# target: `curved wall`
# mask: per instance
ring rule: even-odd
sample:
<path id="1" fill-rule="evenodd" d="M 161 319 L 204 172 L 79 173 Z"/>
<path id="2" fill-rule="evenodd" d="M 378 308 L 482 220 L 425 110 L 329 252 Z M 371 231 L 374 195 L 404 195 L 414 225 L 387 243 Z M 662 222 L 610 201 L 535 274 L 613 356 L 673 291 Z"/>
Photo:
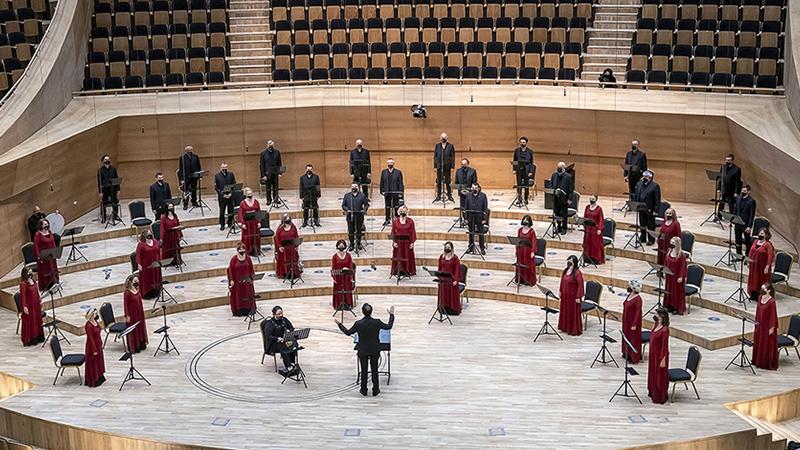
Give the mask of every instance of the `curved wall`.
<path id="1" fill-rule="evenodd" d="M 800 129 L 800 76 L 798 72 L 800 61 L 800 46 L 793 42 L 796 36 L 800 36 L 800 0 L 789 0 L 785 26 L 784 41 L 784 71 L 783 76 L 784 80 L 785 94 L 787 98 L 787 107 L 796 126 Z"/>

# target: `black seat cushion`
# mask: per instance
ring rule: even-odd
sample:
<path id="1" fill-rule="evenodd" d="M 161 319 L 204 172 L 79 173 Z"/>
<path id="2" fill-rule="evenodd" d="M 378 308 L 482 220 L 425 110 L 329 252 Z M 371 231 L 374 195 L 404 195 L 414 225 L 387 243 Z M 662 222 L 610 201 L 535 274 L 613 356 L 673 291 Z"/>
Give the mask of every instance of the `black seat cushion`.
<path id="1" fill-rule="evenodd" d="M 641 333 L 641 337 L 642 343 L 649 343 L 651 335 L 651 331 L 649 330 L 643 330 Z"/>
<path id="2" fill-rule="evenodd" d="M 132 220 L 133 225 L 137 226 L 138 227 L 148 226 L 152 224 L 151 220 L 147 218 L 137 218 Z"/>
<path id="3" fill-rule="evenodd" d="M 778 347 L 794 347 L 795 343 L 792 339 L 787 336 L 781 335 L 780 334 L 777 338 L 777 343 Z"/>
<path id="4" fill-rule="evenodd" d="M 786 281 L 786 279 L 785 275 L 778 273 L 773 273 L 771 279 L 771 283 L 773 283 L 773 284 Z"/>
<path id="5" fill-rule="evenodd" d="M 80 366 L 84 364 L 85 360 L 85 355 L 81 354 L 67 354 L 62 357 L 61 362 L 61 366 Z"/>
<path id="6" fill-rule="evenodd" d="M 543 264 L 545 259 L 539 256 L 535 256 L 534 258 L 536 266 Z"/>
<path id="7" fill-rule="evenodd" d="M 698 289 L 695 287 L 686 285 L 685 288 L 685 295 L 688 296 L 698 293 Z"/>
<path id="8" fill-rule="evenodd" d="M 260 237 L 271 237 L 275 235 L 274 230 L 270 229 L 261 229 L 260 232 Z"/>
<path id="9" fill-rule="evenodd" d="M 458 284 L 459 292 L 463 293 L 466 288 L 466 285 L 464 283 L 460 283 Z"/>
<path id="10" fill-rule="evenodd" d="M 118 322 L 113 324 L 109 327 L 109 332 L 114 333 L 119 333 L 125 330 L 127 328 L 126 327 L 125 323 Z"/>
<path id="11" fill-rule="evenodd" d="M 584 312 L 590 311 L 596 308 L 596 307 L 594 304 L 584 301 L 582 302 L 581 303 L 581 311 Z"/>
<path id="12" fill-rule="evenodd" d="M 669 379 L 670 382 L 683 381 L 687 381 L 691 380 L 691 375 L 684 369 L 668 369 Z"/>

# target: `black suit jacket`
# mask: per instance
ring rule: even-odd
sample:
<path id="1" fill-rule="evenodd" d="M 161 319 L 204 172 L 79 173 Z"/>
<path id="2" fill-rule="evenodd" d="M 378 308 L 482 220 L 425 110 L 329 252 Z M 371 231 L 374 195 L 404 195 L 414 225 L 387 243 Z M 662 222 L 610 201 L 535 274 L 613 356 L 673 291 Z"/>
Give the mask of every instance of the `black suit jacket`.
<path id="1" fill-rule="evenodd" d="M 533 150 L 527 147 L 524 152 L 521 147 L 517 147 L 514 152 L 513 161 L 519 161 L 525 169 L 526 176 L 528 174 L 533 174 L 534 170 L 533 168 L 534 158 Z M 520 170 L 518 165 L 516 170 Z"/>
<path id="2" fill-rule="evenodd" d="M 280 352 L 281 348 L 278 339 L 284 336 L 285 330 L 293 331 L 294 327 L 288 318 L 284 317 L 281 320 L 276 322 L 274 319 L 270 318 L 264 320 L 261 325 L 262 334 L 264 346 L 264 352 L 271 355 Z"/>
<path id="3" fill-rule="evenodd" d="M 305 174 L 300 177 L 299 182 L 299 194 L 300 198 L 304 198 L 305 195 L 311 195 L 311 198 L 318 198 L 322 195 L 319 189 L 320 185 L 320 180 L 318 175 L 313 172 L 310 178 Z M 316 186 L 316 188 L 312 187 Z"/>
<path id="4" fill-rule="evenodd" d="M 104 187 L 109 187 L 111 179 L 118 178 L 118 174 L 116 168 L 113 166 L 105 167 L 107 166 L 103 165 L 98 169 L 97 180 L 98 178 L 98 190 L 101 194 Z M 118 185 L 113 188 L 114 191 L 120 191 L 120 186 Z"/>
<path id="5" fill-rule="evenodd" d="M 480 220 L 488 220 L 488 199 L 485 193 L 479 191 L 476 195 L 472 193 L 468 193 L 465 198 L 465 209 L 468 211 L 479 211 L 466 213 L 467 215 L 476 217 Z"/>
<path id="6" fill-rule="evenodd" d="M 388 192 L 402 194 L 404 191 L 404 185 L 402 172 L 398 169 L 395 168 L 391 173 L 388 169 L 382 169 L 379 190 L 382 195 Z"/>
<path id="7" fill-rule="evenodd" d="M 550 187 L 555 190 L 556 189 L 560 189 L 564 191 L 566 196 L 567 201 L 572 199 L 574 188 L 574 183 L 573 178 L 570 174 L 565 171 L 559 178 L 558 172 L 554 172 L 551 176 L 550 183 Z"/>
<path id="8" fill-rule="evenodd" d="M 171 199 L 171 191 L 169 185 L 165 180 L 161 186 L 158 182 L 153 183 L 150 187 L 150 194 L 151 210 L 156 211 L 161 211 L 161 207 L 165 204 L 164 203 Z"/>
<path id="9" fill-rule="evenodd" d="M 647 168 L 647 158 L 645 153 L 640 149 L 636 154 L 632 150 L 627 152 L 625 159 L 625 164 L 631 165 L 631 171 L 624 170 L 624 176 L 627 177 L 630 175 L 636 177 L 641 177 L 641 175 Z"/>
<path id="10" fill-rule="evenodd" d="M 756 201 L 749 195 L 746 199 L 740 195 L 735 196 L 734 209 L 734 214 L 740 217 L 743 221 L 746 228 L 752 228 L 756 213 Z"/>
<path id="11" fill-rule="evenodd" d="M 725 198 L 729 198 L 738 194 L 741 190 L 742 185 L 741 174 L 741 169 L 734 164 L 729 168 L 726 164 L 722 164 L 720 170 L 720 176 L 718 188 L 722 197 Z"/>
<path id="12" fill-rule="evenodd" d="M 273 151 L 271 153 L 268 148 L 263 151 L 260 156 L 260 175 L 262 178 L 268 176 L 267 169 L 275 170 L 275 168 L 279 168 L 283 165 L 280 151 L 276 148 L 273 147 Z"/>
<path id="13" fill-rule="evenodd" d="M 199 156 L 193 153 L 184 153 L 180 158 L 179 162 L 179 166 L 178 175 L 179 180 L 185 181 L 191 178 L 192 174 L 202 170 Z"/>
<path id="14" fill-rule="evenodd" d="M 646 184 L 641 180 L 636 184 L 635 193 L 633 199 L 635 201 L 645 203 L 649 211 L 656 212 L 660 206 L 661 198 L 660 186 L 656 182 L 651 180 L 650 182 Z"/>
<path id="15" fill-rule="evenodd" d="M 371 163 L 369 150 L 363 147 L 362 148 L 360 153 L 357 148 L 351 149 L 349 159 L 350 175 L 356 175 L 356 168 L 355 161 L 364 161 L 363 166 L 363 173 L 371 173 Z"/>
<path id="16" fill-rule="evenodd" d="M 365 214 L 369 207 L 369 201 L 365 195 L 361 192 L 358 192 L 355 196 L 351 193 L 346 193 L 343 197 L 341 206 L 343 211 L 349 212 L 353 212 L 354 215 L 362 211 L 361 218 Z M 349 221 L 351 218 L 351 213 L 346 216 Z"/>
<path id="17" fill-rule="evenodd" d="M 392 329 L 395 315 L 390 314 L 388 324 L 384 324 L 381 320 L 370 317 L 365 317 L 355 322 L 351 328 L 347 329 L 343 324 L 339 323 L 338 326 L 341 331 L 349 336 L 355 333 L 359 334 L 359 341 L 357 345 L 357 351 L 359 356 L 363 356 L 376 355 L 380 353 L 379 331 L 385 329 Z"/>
<path id="18" fill-rule="evenodd" d="M 453 144 L 448 141 L 443 149 L 441 142 L 436 144 L 434 154 L 434 168 L 439 168 L 452 170 L 455 165 L 455 152 Z"/>
<path id="19" fill-rule="evenodd" d="M 458 185 L 462 185 L 462 189 L 470 189 L 472 184 L 478 183 L 477 171 L 471 167 L 467 167 L 466 170 L 463 167 L 456 170 L 455 175 L 455 183 Z"/>
<path id="20" fill-rule="evenodd" d="M 229 171 L 224 175 L 220 170 L 215 176 L 215 189 L 219 196 L 222 196 L 224 187 L 228 185 L 236 184 L 235 176 L 233 172 Z"/>

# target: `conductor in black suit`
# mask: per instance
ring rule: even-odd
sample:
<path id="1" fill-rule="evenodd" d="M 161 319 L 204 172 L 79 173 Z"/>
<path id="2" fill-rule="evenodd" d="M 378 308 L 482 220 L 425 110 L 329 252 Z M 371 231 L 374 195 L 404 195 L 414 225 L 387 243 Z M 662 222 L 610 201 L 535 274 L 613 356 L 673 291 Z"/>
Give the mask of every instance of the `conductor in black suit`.
<path id="1" fill-rule="evenodd" d="M 102 166 L 98 170 L 97 174 L 99 194 L 101 197 L 101 222 L 105 223 L 107 219 L 107 207 L 112 205 L 113 213 L 113 218 L 118 218 L 119 208 L 118 193 L 120 189 L 119 184 L 112 186 L 111 181 L 119 177 L 116 168 L 111 165 L 111 160 L 110 156 L 106 154 L 101 157 Z"/>
<path id="2" fill-rule="evenodd" d="M 261 180 L 265 187 L 267 205 L 272 204 L 278 206 L 280 169 L 283 165 L 280 151 L 276 148 L 273 140 L 268 140 L 266 149 L 261 152 L 260 157 L 260 174 Z"/>
<path id="3" fill-rule="evenodd" d="M 725 158 L 725 163 L 720 168 L 720 175 L 718 179 L 718 189 L 720 194 L 719 213 L 723 210 L 726 204 L 728 207 L 728 211 L 732 213 L 734 209 L 734 199 L 741 190 L 742 186 L 741 170 L 734 162 L 734 154 L 728 154 Z"/>
<path id="4" fill-rule="evenodd" d="M 218 194 L 219 214 L 219 218 L 220 230 L 224 230 L 226 222 L 230 228 L 234 218 L 234 207 L 232 195 L 232 191 L 222 192 L 226 186 L 236 184 L 235 174 L 229 171 L 226 163 L 220 164 L 220 172 L 215 175 L 215 190 Z M 227 212 L 227 221 L 226 218 L 226 210 Z"/>
<path id="5" fill-rule="evenodd" d="M 440 138 L 440 142 L 436 144 L 434 152 L 434 168 L 436 172 L 436 198 L 434 202 L 438 201 L 442 199 L 442 195 L 446 193 L 447 199 L 452 202 L 454 201 L 451 190 L 451 172 L 454 168 L 455 162 L 455 150 L 453 144 L 448 142 L 448 137 L 446 133 L 441 133 Z M 445 188 L 443 192 L 443 184 Z"/>
<path id="6" fill-rule="evenodd" d="M 629 166 L 629 170 L 624 170 L 624 178 L 628 185 L 629 198 L 633 199 L 636 186 L 641 179 L 643 172 L 648 169 L 646 153 L 639 148 L 640 143 L 638 139 L 634 139 L 631 143 L 631 150 L 627 152 L 625 159 L 625 165 Z"/>
<path id="7" fill-rule="evenodd" d="M 642 173 L 642 178 L 637 185 L 634 191 L 634 196 L 633 200 L 637 202 L 645 203 L 646 209 L 638 212 L 639 216 L 640 235 L 639 242 L 645 242 L 649 245 L 655 244 L 655 238 L 646 231 L 649 230 L 655 233 L 655 215 L 661 203 L 661 196 L 660 187 L 656 182 L 652 180 L 653 174 L 651 171 L 647 170 Z"/>
<path id="8" fill-rule="evenodd" d="M 571 203 L 574 189 L 574 182 L 572 176 L 566 172 L 566 164 L 560 161 L 557 166 L 557 170 L 551 175 L 550 186 L 554 191 L 554 197 L 553 215 L 557 218 L 558 224 L 558 232 L 563 235 L 567 233 L 567 228 L 568 208 Z"/>
<path id="9" fill-rule="evenodd" d="M 158 172 L 156 175 L 156 182 L 151 185 L 149 190 L 150 194 L 151 209 L 153 212 L 155 217 L 159 217 L 166 212 L 166 203 L 170 201 L 172 197 L 171 194 L 171 190 L 169 184 L 165 181 L 162 173 Z"/>
<path id="10" fill-rule="evenodd" d="M 178 178 L 184 192 L 183 201 L 183 209 L 186 210 L 188 206 L 189 195 L 187 195 L 187 189 L 191 198 L 191 203 L 194 208 L 198 206 L 197 200 L 198 178 L 194 174 L 202 170 L 199 156 L 193 153 L 193 147 L 189 145 L 185 147 L 184 152 L 179 161 Z"/>
<path id="11" fill-rule="evenodd" d="M 342 332 L 349 336 L 355 333 L 359 334 L 359 341 L 357 345 L 357 352 L 360 364 L 361 374 L 361 387 L 360 392 L 363 396 L 367 396 L 367 384 L 368 362 L 371 373 L 373 392 L 373 396 L 377 396 L 380 392 L 379 385 L 379 380 L 378 363 L 380 351 L 380 343 L 379 336 L 380 330 L 387 330 L 393 328 L 394 318 L 394 305 L 389 310 L 389 319 L 388 324 L 384 324 L 381 320 L 370 317 L 374 308 L 366 302 L 362 307 L 363 318 L 355 322 L 349 330 L 337 319 L 335 319 L 337 325 Z"/>

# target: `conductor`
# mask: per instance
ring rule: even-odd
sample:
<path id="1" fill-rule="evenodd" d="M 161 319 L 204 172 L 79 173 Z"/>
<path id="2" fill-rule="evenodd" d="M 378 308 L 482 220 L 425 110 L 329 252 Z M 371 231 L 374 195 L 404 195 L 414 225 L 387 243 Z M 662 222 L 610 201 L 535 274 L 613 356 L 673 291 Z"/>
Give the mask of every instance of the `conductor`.
<path id="1" fill-rule="evenodd" d="M 374 309 L 366 302 L 362 307 L 363 318 L 355 322 L 349 330 L 337 318 L 335 321 L 340 330 L 345 334 L 349 336 L 355 333 L 359 334 L 359 341 L 357 345 L 357 351 L 360 364 L 361 374 L 361 385 L 360 392 L 362 396 L 367 396 L 367 375 L 368 371 L 367 362 L 372 375 L 373 397 L 380 394 L 379 381 L 378 363 L 380 351 L 380 345 L 379 334 L 380 330 L 388 330 L 393 327 L 394 319 L 394 306 L 390 307 L 388 324 L 384 324 L 381 320 L 370 317 Z"/>

